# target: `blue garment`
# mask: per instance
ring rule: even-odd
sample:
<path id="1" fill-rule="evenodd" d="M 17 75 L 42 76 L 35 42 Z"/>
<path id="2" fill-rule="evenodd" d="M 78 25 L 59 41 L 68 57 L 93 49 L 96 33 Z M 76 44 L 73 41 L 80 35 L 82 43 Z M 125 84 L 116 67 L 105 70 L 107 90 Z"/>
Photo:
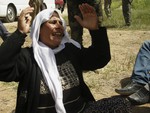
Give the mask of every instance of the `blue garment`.
<path id="1" fill-rule="evenodd" d="M 10 33 L 8 32 L 6 28 L 1 21 L 0 19 L 0 35 L 3 40 L 4 40 L 8 37 Z"/>
<path id="2" fill-rule="evenodd" d="M 150 40 L 146 41 L 142 44 L 142 45 L 137 55 L 136 61 L 134 67 L 133 72 L 131 78 L 132 80 L 138 83 L 145 85 L 149 83 L 150 83 Z"/>

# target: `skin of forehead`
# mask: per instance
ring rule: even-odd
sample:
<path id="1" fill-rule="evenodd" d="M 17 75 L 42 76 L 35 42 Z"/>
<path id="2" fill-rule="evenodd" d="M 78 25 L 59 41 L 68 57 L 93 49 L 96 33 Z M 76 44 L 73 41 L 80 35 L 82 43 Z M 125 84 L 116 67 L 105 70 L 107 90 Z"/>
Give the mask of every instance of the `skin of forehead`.
<path id="1" fill-rule="evenodd" d="M 60 18 L 58 13 L 57 13 L 55 10 L 50 18 L 51 20 L 52 17 L 56 17 Z"/>

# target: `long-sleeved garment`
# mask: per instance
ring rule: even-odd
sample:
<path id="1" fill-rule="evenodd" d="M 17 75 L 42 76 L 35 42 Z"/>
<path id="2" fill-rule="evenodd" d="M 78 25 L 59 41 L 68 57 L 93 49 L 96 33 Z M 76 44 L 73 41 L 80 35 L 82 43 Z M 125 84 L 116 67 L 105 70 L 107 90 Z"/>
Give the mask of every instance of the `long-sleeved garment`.
<path id="1" fill-rule="evenodd" d="M 10 36 L 0 47 L 0 54 L 2 54 L 0 57 L 0 80 L 2 81 L 9 82 L 14 81 L 19 82 L 17 97 L 16 113 L 35 113 L 40 112 L 46 105 L 50 112 L 55 110 L 53 100 L 50 93 L 42 90 L 43 78 L 41 71 L 35 60 L 33 55 L 33 51 L 32 47 L 30 48 L 21 48 L 21 47 L 25 40 L 26 35 L 21 34 L 18 30 Z M 94 101 L 94 98 L 86 84 L 84 82 L 82 74 L 83 70 L 94 70 L 99 68 L 103 68 L 110 60 L 110 49 L 106 29 L 105 27 L 102 27 L 98 30 L 90 31 L 92 39 L 92 43 L 90 47 L 86 48 L 81 47 L 83 48 L 79 49 L 70 43 L 66 43 L 64 49 L 55 55 L 58 69 L 63 90 L 63 102 L 65 106 L 67 113 L 75 113 L 83 110 L 85 105 L 89 101 Z M 46 100 L 50 97 L 50 101 Z M 45 96 L 49 96 L 48 98 Z"/>
<path id="2" fill-rule="evenodd" d="M 0 35 L 3 40 L 5 40 L 10 34 L 6 28 L 3 24 L 1 20 L 0 21 Z"/>

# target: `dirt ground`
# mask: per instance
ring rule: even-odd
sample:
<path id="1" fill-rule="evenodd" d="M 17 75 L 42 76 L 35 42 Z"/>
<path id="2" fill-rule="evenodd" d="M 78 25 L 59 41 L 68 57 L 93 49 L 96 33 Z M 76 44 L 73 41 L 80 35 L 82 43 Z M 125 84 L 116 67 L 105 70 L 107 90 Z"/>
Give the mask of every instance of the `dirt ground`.
<path id="1" fill-rule="evenodd" d="M 110 62 L 104 69 L 100 69 L 93 72 L 85 72 L 84 74 L 85 80 L 89 86 L 94 96 L 98 101 L 98 99 L 107 98 L 116 95 L 117 95 L 114 90 L 116 88 L 120 88 L 121 86 L 120 82 L 121 83 L 126 81 L 131 74 L 132 70 L 130 67 L 128 71 L 122 69 L 121 65 L 122 66 L 126 61 L 131 62 L 126 59 L 130 58 L 128 59 L 134 60 L 134 58 L 136 55 L 141 44 L 144 40 L 146 40 L 150 39 L 150 31 L 142 31 L 134 30 L 136 31 L 124 30 L 118 30 L 108 29 L 108 35 L 110 43 L 112 58 Z M 16 96 L 17 84 L 15 83 L 6 83 L 0 82 L 0 113 L 11 113 L 11 111 L 15 108 Z M 133 113 L 150 113 L 150 105 L 149 103 L 144 105 L 134 107 L 133 109 Z M 16 30 L 17 23 L 15 22 L 13 23 L 4 23 L 4 24 L 10 32 L 12 32 Z M 87 46 L 90 44 L 90 39 L 87 31 L 85 29 L 84 40 L 84 45 Z M 31 44 L 30 40 L 28 35 L 28 37 L 23 47 L 31 45 L 29 44 Z M 106 72 L 107 68 L 110 71 Z M 103 73 L 104 74 L 106 75 L 104 77 Z M 114 69 L 116 69 L 115 73 Z M 131 65 L 128 66 L 132 66 L 132 63 Z M 114 64 L 116 65 L 111 65 Z M 92 77 L 90 76 L 93 75 Z"/>

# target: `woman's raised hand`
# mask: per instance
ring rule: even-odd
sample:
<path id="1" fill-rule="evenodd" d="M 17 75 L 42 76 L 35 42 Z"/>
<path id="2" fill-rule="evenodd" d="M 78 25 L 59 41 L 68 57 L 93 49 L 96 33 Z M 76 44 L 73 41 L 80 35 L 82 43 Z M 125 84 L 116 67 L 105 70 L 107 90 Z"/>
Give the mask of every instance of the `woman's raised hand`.
<path id="1" fill-rule="evenodd" d="M 31 22 L 32 16 L 31 18 L 30 13 L 33 13 L 34 8 L 32 7 L 28 7 L 23 10 L 22 11 L 18 19 L 18 30 L 23 33 L 25 33 L 25 34 L 29 32 Z"/>
<path id="2" fill-rule="evenodd" d="M 79 5 L 79 8 L 81 12 L 83 19 L 82 19 L 77 15 L 75 15 L 76 20 L 80 23 L 81 26 L 90 30 L 94 30 L 98 29 L 98 19 L 95 9 L 91 6 L 86 3 L 81 4 L 83 5 Z"/>

